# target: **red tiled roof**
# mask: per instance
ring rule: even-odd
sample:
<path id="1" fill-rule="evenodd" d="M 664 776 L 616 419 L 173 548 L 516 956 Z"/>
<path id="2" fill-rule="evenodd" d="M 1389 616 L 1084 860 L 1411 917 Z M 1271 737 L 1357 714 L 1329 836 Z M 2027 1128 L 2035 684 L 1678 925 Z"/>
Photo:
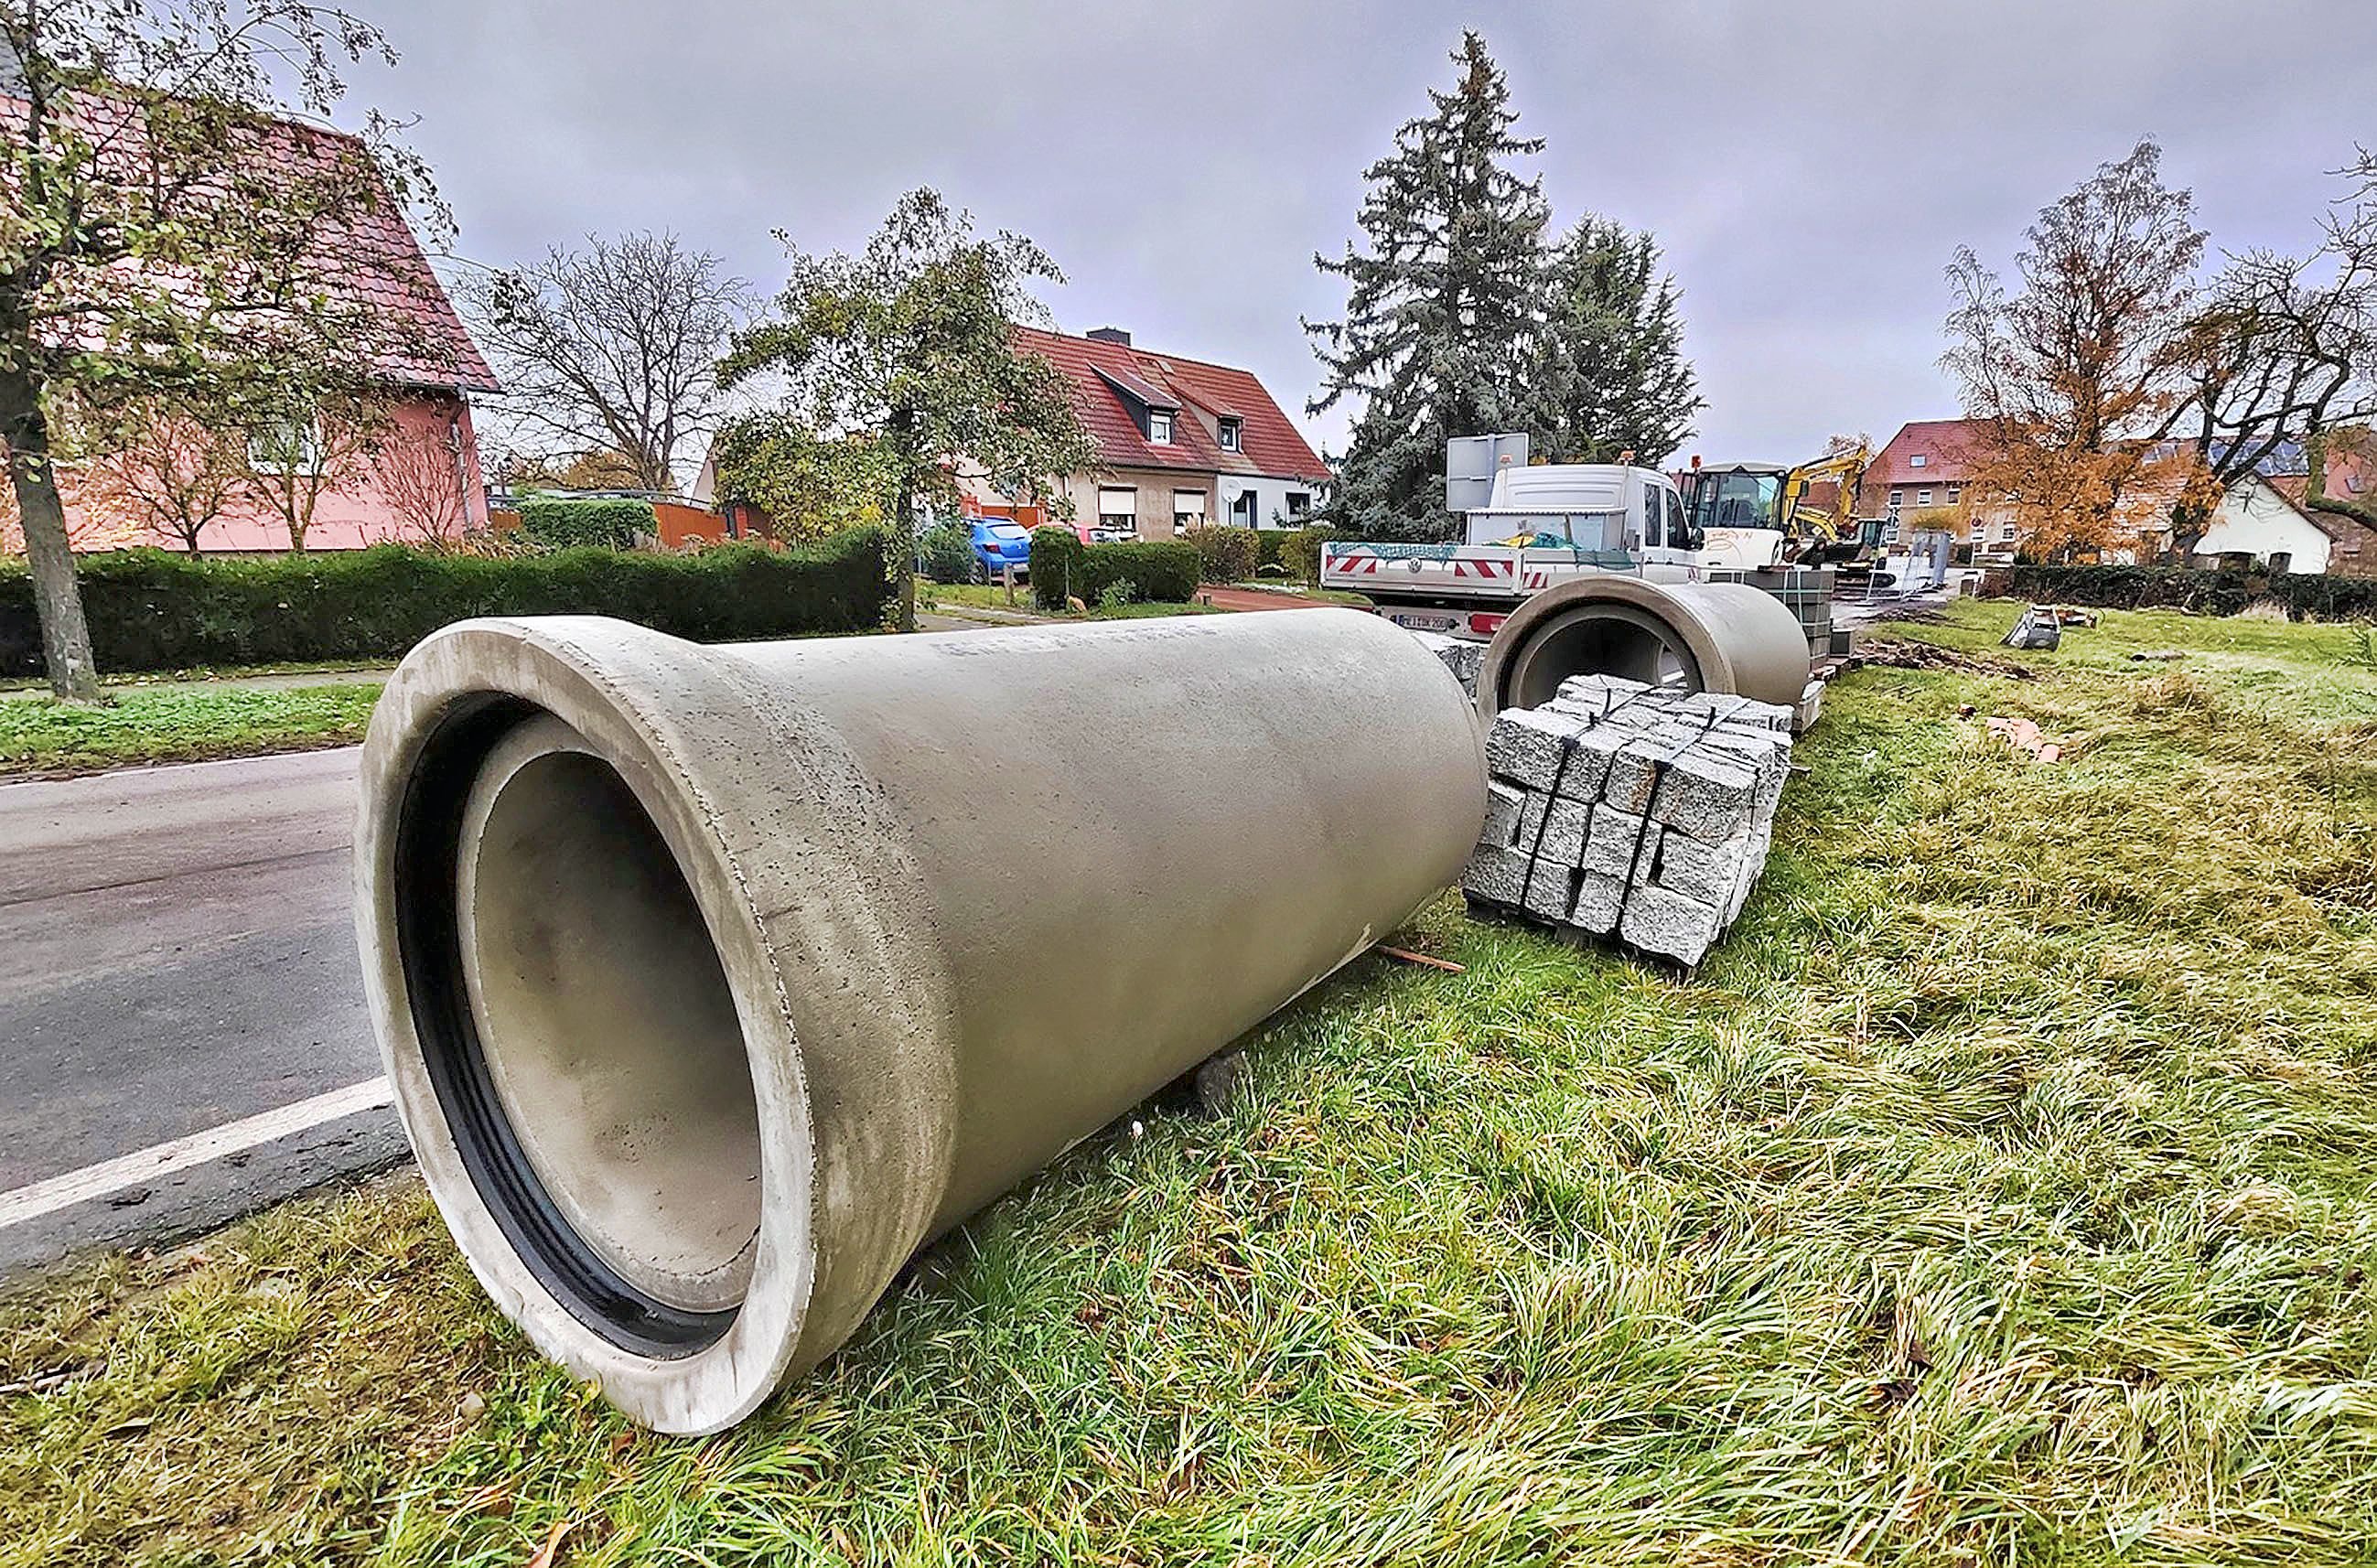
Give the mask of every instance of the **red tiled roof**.
<path id="1" fill-rule="evenodd" d="M 1977 423 L 1964 419 L 1909 421 L 1877 456 L 1864 476 L 1865 487 L 1899 485 L 1962 483 L 1973 470 L 1971 449 L 1977 442 Z M 1912 466 L 1909 460 L 1919 454 L 1927 461 L 1920 466 Z"/>
<path id="2" fill-rule="evenodd" d="M 490 392 L 501 389 L 433 271 L 401 209 L 383 186 L 377 201 L 315 236 L 307 269 L 336 304 L 363 307 L 383 341 L 371 355 L 374 376 L 388 385 Z M 245 153 L 268 162 L 262 171 L 247 165 L 213 182 L 219 191 L 240 176 L 260 174 L 268 186 L 274 172 L 332 171 L 342 157 L 371 157 L 361 139 L 346 132 L 289 120 L 266 121 Z M 129 181 L 144 177 L 145 120 L 133 121 L 140 107 L 124 99 L 78 98 L 71 113 L 89 135 L 93 125 L 114 134 L 94 135 L 103 156 L 119 161 Z M 0 94 L 0 124 L 20 123 L 29 106 L 20 98 Z M 96 330 L 66 327 L 68 335 L 97 336 Z"/>
<path id="3" fill-rule="evenodd" d="M 1018 350 L 1046 357 L 1070 382 L 1077 408 L 1106 466 L 1180 469 L 1329 482 L 1332 474 L 1252 373 L 1120 344 L 1018 326 L 1013 332 Z M 1106 375 L 1124 385 L 1143 384 L 1155 392 L 1177 397 L 1181 406 L 1170 446 L 1148 443 L 1127 401 Z M 1224 452 L 1195 410 L 1240 420 L 1240 450 Z"/>

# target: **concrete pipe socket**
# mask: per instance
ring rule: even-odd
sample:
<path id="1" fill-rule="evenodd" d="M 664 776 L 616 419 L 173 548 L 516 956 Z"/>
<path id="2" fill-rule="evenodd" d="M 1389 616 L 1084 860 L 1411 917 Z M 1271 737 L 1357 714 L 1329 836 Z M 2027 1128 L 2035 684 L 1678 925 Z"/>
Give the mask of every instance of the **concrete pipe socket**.
<path id="1" fill-rule="evenodd" d="M 481 1284 L 544 1353 L 594 1382 L 634 1420 L 670 1433 L 723 1430 L 842 1343 L 914 1251 L 1364 951 L 1456 875 L 1485 814 L 1482 736 L 1458 684 L 1415 640 L 1371 615 L 1320 611 L 703 648 L 611 619 L 468 621 L 425 640 L 387 685 L 364 752 L 356 910 L 369 1002 L 400 1112 L 430 1189 Z"/>
<path id="2" fill-rule="evenodd" d="M 1475 700 L 1487 718 L 1509 707 L 1534 708 L 1552 699 L 1563 680 L 1580 674 L 1604 674 L 1688 689 L 1736 694 L 1786 706 L 1798 703 L 1810 673 L 1806 636 L 1792 612 L 1774 597 L 1742 583 L 1657 583 L 1614 575 L 1576 579 L 1532 596 L 1506 620 L 1488 644 L 1481 667 Z"/>

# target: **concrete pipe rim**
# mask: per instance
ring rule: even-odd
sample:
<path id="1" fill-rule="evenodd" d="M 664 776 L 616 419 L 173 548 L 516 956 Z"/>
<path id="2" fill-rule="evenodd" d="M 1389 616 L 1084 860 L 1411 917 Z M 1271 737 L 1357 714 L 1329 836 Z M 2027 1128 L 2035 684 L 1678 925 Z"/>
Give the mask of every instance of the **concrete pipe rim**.
<path id="1" fill-rule="evenodd" d="M 1476 704 L 1487 722 L 1508 706 L 1535 706 L 1549 699 L 1548 691 L 1527 702 L 1517 701 L 1511 688 L 1515 677 L 1531 672 L 1532 662 L 1542 654 L 1540 644 L 1570 627 L 1598 619 L 1626 625 L 1658 637 L 1651 622 L 1673 634 L 1657 639 L 1682 657 L 1690 689 L 1728 692 L 1734 689 L 1734 674 L 1727 652 L 1687 606 L 1655 584 L 1638 579 L 1614 576 L 1579 578 L 1533 595 L 1505 620 L 1490 641 L 1482 661 L 1476 690 Z"/>
<path id="2" fill-rule="evenodd" d="M 806 1089 L 790 1013 L 752 977 L 770 974 L 765 938 L 728 853 L 707 825 L 664 723 L 602 677 L 598 662 L 564 640 L 512 623 L 462 623 L 434 635 L 411 654 L 387 686 L 363 752 L 357 902 L 367 993 L 399 1110 L 426 1182 L 480 1284 L 544 1354 L 593 1381 L 631 1418 L 665 1433 L 721 1430 L 758 1408 L 795 1359 L 818 1267 L 810 1195 L 815 1155 Z M 619 1266 L 618 1248 L 589 1244 L 583 1206 L 556 1201 L 503 1100 L 472 1007 L 463 944 L 461 834 L 487 762 L 532 730 L 535 756 L 571 752 L 600 767 L 642 814 L 690 897 L 724 976 L 756 1115 L 758 1214 L 750 1239 L 696 1288 L 663 1289 Z"/>

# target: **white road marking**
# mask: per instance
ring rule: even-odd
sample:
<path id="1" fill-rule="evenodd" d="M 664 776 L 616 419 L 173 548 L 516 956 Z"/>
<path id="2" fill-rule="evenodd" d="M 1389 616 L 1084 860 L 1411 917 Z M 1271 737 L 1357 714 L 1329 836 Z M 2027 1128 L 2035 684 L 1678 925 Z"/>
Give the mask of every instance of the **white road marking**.
<path id="1" fill-rule="evenodd" d="M 384 1075 L 0 1193 L 0 1230 L 89 1201 L 370 1109 L 393 1104 L 391 1085 Z"/>

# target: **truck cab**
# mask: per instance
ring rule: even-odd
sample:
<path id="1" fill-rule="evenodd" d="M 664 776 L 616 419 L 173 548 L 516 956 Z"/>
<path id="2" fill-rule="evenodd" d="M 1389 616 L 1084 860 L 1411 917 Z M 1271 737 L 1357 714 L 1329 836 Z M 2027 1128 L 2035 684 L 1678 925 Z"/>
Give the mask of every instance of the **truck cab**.
<path id="1" fill-rule="evenodd" d="M 1667 476 L 1649 469 L 1614 464 L 1549 464 L 1502 468 L 1495 476 L 1485 506 L 1464 512 L 1465 541 L 1472 545 L 1503 545 L 1526 540 L 1540 549 L 1559 543 L 1598 557 L 1627 557 L 1619 566 L 1689 566 L 1695 563 L 1702 543 L 1676 486 Z"/>

